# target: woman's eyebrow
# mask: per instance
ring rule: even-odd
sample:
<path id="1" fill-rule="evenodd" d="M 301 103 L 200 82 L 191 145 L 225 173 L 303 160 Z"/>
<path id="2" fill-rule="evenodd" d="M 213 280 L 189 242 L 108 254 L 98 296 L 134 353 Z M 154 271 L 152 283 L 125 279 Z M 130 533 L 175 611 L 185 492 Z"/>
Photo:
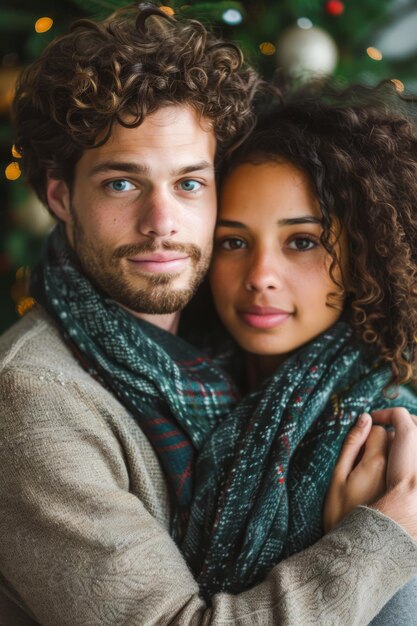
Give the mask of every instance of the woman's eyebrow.
<path id="1" fill-rule="evenodd" d="M 232 220 L 221 219 L 217 219 L 216 226 L 222 226 L 236 228 L 241 228 L 246 229 L 247 227 L 246 225 L 240 222 Z"/>
<path id="2" fill-rule="evenodd" d="M 312 216 L 301 216 L 294 218 L 284 218 L 277 221 L 277 225 L 280 226 L 298 225 L 299 224 L 310 223 L 322 225 L 322 219 Z M 220 226 L 236 228 L 248 228 L 245 224 L 238 221 L 222 219 L 218 219 L 216 225 L 216 226 Z"/>
<path id="3" fill-rule="evenodd" d="M 318 224 L 322 225 L 322 219 L 312 216 L 299 216 L 301 217 L 289 218 L 285 218 L 278 220 L 277 224 L 280 226 L 285 226 L 301 224 L 308 223 Z"/>

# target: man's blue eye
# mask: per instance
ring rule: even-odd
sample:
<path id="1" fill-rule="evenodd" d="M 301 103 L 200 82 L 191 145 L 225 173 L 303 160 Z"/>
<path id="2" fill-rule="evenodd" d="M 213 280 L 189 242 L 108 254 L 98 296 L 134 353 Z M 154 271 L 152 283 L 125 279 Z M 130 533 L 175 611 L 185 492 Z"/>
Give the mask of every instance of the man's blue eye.
<path id="1" fill-rule="evenodd" d="M 127 191 L 131 190 L 135 188 L 133 184 L 128 181 L 124 179 L 118 179 L 120 180 L 115 180 L 108 183 L 109 187 L 114 191 L 120 192 Z"/>
<path id="2" fill-rule="evenodd" d="M 191 192 L 197 191 L 201 188 L 202 184 L 196 180 L 190 179 L 191 180 L 186 180 L 179 183 L 179 187 L 184 191 Z"/>

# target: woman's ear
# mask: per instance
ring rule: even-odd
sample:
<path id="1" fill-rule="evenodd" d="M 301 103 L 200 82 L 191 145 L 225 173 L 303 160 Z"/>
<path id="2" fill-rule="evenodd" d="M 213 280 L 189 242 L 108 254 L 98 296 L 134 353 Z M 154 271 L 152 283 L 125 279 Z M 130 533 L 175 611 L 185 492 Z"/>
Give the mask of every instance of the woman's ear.
<path id="1" fill-rule="evenodd" d="M 70 194 L 68 186 L 66 182 L 62 180 L 52 178 L 48 175 L 46 183 L 47 202 L 50 209 L 60 221 L 68 223 L 71 217 L 70 204 Z"/>

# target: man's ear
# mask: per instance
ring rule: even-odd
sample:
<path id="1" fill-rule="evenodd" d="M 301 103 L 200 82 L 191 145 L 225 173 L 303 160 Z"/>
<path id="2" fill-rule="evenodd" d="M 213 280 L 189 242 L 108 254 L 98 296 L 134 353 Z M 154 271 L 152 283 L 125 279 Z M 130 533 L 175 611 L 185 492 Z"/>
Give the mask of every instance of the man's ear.
<path id="1" fill-rule="evenodd" d="M 46 188 L 47 200 L 49 208 L 53 211 L 57 218 L 63 222 L 68 223 L 71 217 L 70 204 L 70 194 L 68 186 L 66 182 L 62 180 L 52 178 L 47 175 Z"/>

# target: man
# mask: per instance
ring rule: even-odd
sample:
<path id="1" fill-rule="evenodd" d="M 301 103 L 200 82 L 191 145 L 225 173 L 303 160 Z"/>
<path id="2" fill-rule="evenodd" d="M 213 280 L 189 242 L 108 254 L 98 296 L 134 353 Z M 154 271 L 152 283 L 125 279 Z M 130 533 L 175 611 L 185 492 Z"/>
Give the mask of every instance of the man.
<path id="1" fill-rule="evenodd" d="M 173 406 L 186 417 L 187 402 L 198 402 L 200 359 L 188 364 L 189 347 L 175 336 L 180 313 L 208 268 L 215 215 L 215 158 L 252 124 L 250 105 L 258 81 L 252 71 L 242 68 L 240 55 L 232 46 L 214 40 L 198 23 L 180 24 L 149 8 L 134 14 L 114 16 L 101 25 L 83 21 L 70 34 L 55 41 L 23 75 L 17 90 L 15 109 L 17 139 L 29 182 L 61 223 L 50 240 L 47 257 L 34 283 L 37 298 L 42 304 L 3 336 L 0 385 L 1 411 L 0 623 L 8 626 L 38 624 L 54 626 L 181 624 L 366 623 L 417 570 L 416 515 L 417 497 L 398 459 L 394 459 L 389 493 L 379 508 L 399 523 L 373 509 L 359 508 L 336 529 L 307 551 L 276 566 L 264 582 L 241 595 L 218 594 L 209 609 L 199 597 L 197 585 L 171 536 L 173 500 L 186 499 L 192 458 L 189 442 L 169 412 Z M 213 396 L 227 399 L 229 390 L 219 374 L 214 371 Z M 201 419 L 215 419 L 210 414 L 203 397 Z M 192 368 L 192 376 L 186 385 L 180 377 Z M 405 437 L 401 421 L 397 438 Z"/>

